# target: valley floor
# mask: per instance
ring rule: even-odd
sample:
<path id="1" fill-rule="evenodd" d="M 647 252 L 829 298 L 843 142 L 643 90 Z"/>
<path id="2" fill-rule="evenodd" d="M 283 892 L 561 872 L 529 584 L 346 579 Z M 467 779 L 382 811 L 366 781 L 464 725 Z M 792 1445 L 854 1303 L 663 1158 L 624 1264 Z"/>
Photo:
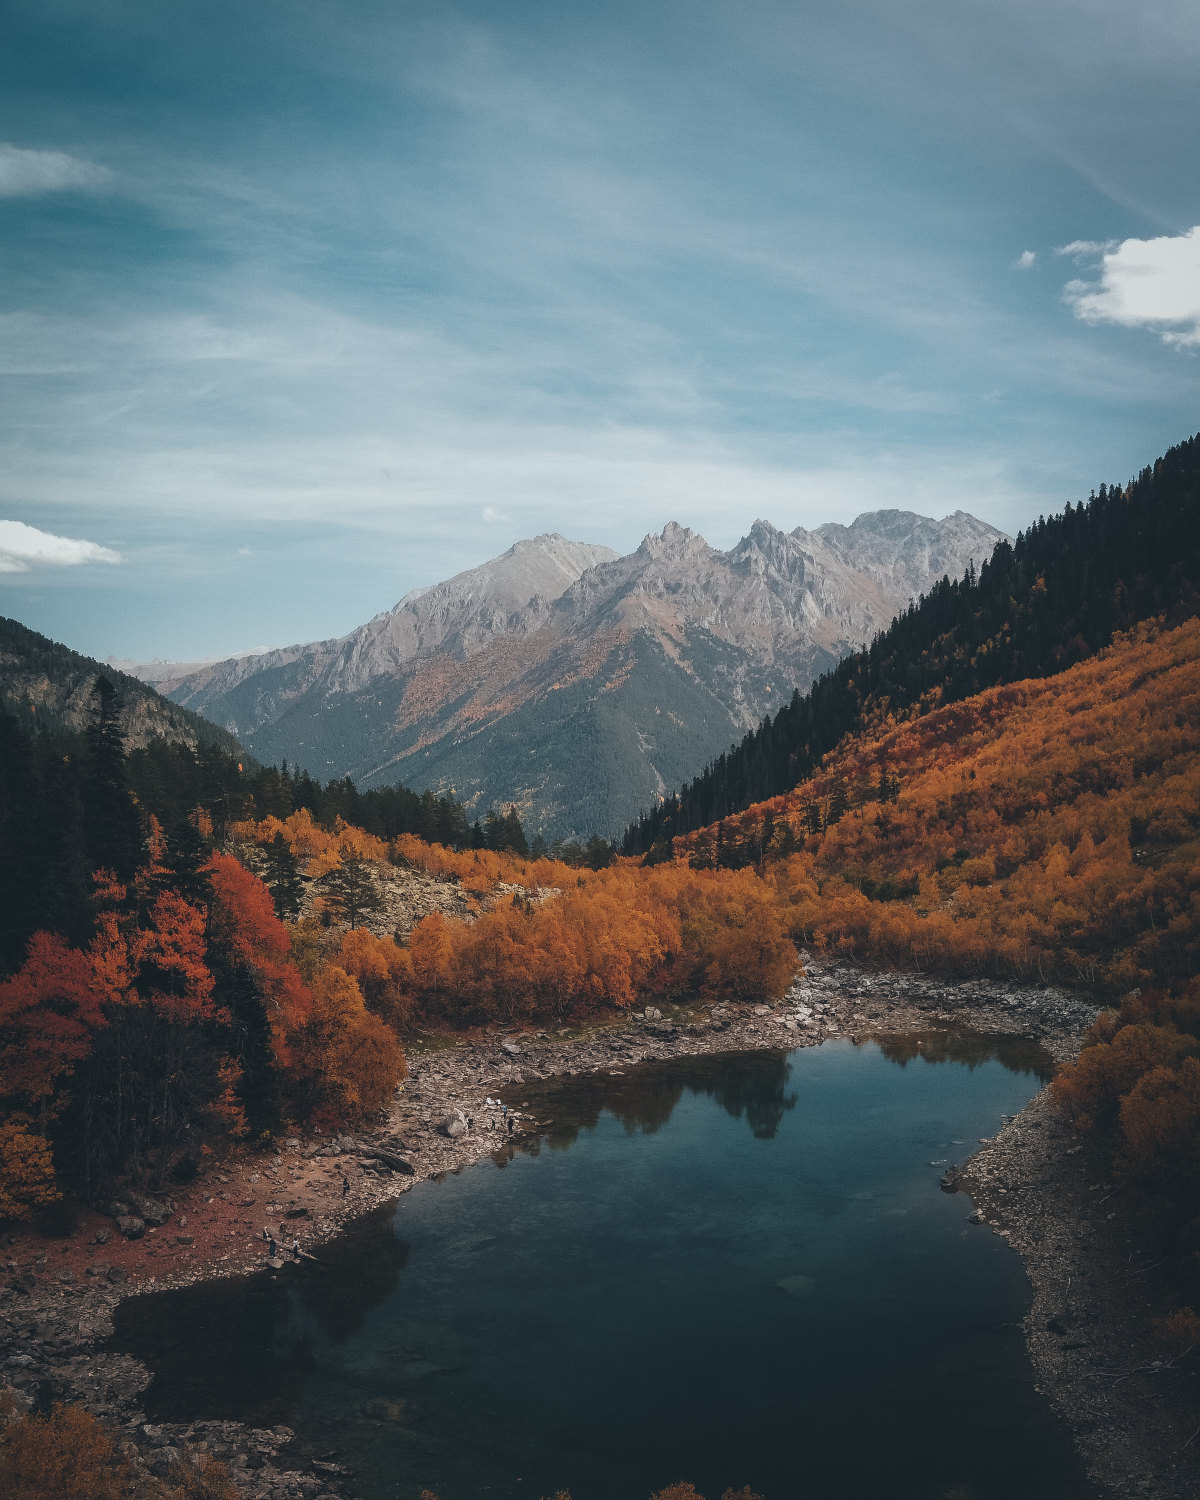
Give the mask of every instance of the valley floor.
<path id="1" fill-rule="evenodd" d="M 24 1233 L 2 1252 L 10 1280 L 0 1292 L 0 1358 L 4 1377 L 25 1401 L 48 1389 L 118 1423 L 147 1468 L 163 1471 L 177 1451 L 203 1446 L 228 1463 L 247 1500 L 328 1500 L 350 1493 L 353 1480 L 287 1428 L 254 1431 L 229 1422 L 148 1425 L 138 1405 L 150 1374 L 138 1361 L 103 1350 L 117 1304 L 128 1295 L 264 1268 L 263 1227 L 295 1229 L 306 1252 L 316 1249 L 346 1222 L 430 1176 L 457 1170 L 484 1156 L 518 1149 L 501 1109 L 485 1101 L 501 1096 L 515 1115 L 513 1137 L 541 1132 L 541 1124 L 521 1108 L 524 1087 L 542 1079 L 620 1070 L 643 1060 L 761 1048 L 789 1048 L 843 1036 L 855 1039 L 965 1025 L 978 1032 L 1038 1040 L 1059 1062 L 1073 1057 L 1095 1011 L 1064 990 L 981 981 L 950 985 L 912 974 L 880 974 L 849 964 L 818 963 L 805 955 L 805 975 L 776 1007 L 725 1004 L 621 1021 L 582 1031 L 493 1033 L 469 1039 L 434 1039 L 410 1055 L 411 1074 L 385 1127 L 354 1137 L 293 1139 L 277 1154 L 240 1153 L 174 1195 L 168 1221 L 132 1242 L 116 1233 L 111 1219 L 89 1214 L 66 1242 Z M 1079 1148 L 1044 1091 L 943 1185 L 968 1191 L 976 1207 L 970 1218 L 1006 1238 L 1023 1257 L 1034 1291 L 1025 1333 L 1040 1387 L 1074 1432 L 1099 1493 L 1176 1500 L 1200 1493 L 1200 1403 L 1193 1380 L 1169 1365 L 1150 1334 L 1152 1317 L 1168 1309 L 1168 1293 L 1156 1276 L 1152 1219 Z M 457 1111 L 473 1124 L 454 1138 L 438 1130 Z M 282 1279 L 296 1273 L 286 1260 L 267 1269 Z"/>

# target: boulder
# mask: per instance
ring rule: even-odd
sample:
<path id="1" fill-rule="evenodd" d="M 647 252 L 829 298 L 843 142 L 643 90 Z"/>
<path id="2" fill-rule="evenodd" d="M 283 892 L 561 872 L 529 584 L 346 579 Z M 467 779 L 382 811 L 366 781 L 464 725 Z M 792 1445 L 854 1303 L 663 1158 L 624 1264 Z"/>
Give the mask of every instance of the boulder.
<path id="1" fill-rule="evenodd" d="M 511 1056 L 519 1056 L 522 1050 L 520 1046 L 514 1042 L 510 1041 L 501 1042 L 501 1050 Z"/>
<path id="2" fill-rule="evenodd" d="M 456 1109 L 438 1122 L 435 1128 L 439 1134 L 451 1139 L 456 1139 L 467 1133 L 468 1128 L 466 1119 L 461 1110 Z"/>
<path id="3" fill-rule="evenodd" d="M 125 1213 L 117 1218 L 116 1223 L 119 1232 L 127 1239 L 133 1240 L 141 1238 L 145 1231 L 145 1222 L 139 1217 Z"/>
<path id="4" fill-rule="evenodd" d="M 404 1158 L 393 1152 L 382 1148 L 376 1148 L 368 1153 L 364 1149 L 364 1154 L 387 1167 L 391 1170 L 406 1175 L 415 1175 L 415 1170 L 411 1163 Z M 308 1214 L 308 1210 L 303 1208 L 289 1212 L 288 1217 L 294 1217 Z"/>
<path id="5" fill-rule="evenodd" d="M 109 1215 L 115 1219 L 120 1217 L 129 1215 L 131 1211 L 130 1204 L 122 1200 L 115 1200 L 109 1203 L 108 1209 Z"/>
<path id="6" fill-rule="evenodd" d="M 173 1213 L 173 1206 L 169 1200 L 158 1200 L 147 1197 L 134 1197 L 132 1201 L 133 1213 L 140 1217 L 147 1225 L 158 1227 L 166 1223 Z"/>
<path id="7" fill-rule="evenodd" d="M 122 1267 L 114 1265 L 109 1268 L 105 1275 L 105 1279 L 111 1284 L 120 1284 L 128 1281 L 128 1272 Z"/>
<path id="8" fill-rule="evenodd" d="M 959 1172 L 957 1166 L 950 1166 L 942 1175 L 939 1181 L 939 1185 L 944 1192 L 953 1193 L 959 1191 Z"/>

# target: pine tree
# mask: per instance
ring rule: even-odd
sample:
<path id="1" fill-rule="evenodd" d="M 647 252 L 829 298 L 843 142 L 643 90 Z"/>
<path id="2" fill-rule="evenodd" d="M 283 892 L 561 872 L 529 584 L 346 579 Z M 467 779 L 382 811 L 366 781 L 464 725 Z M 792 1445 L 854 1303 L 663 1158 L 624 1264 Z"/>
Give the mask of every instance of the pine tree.
<path id="1" fill-rule="evenodd" d="M 333 915 L 340 921 L 354 928 L 362 924 L 363 917 L 380 910 L 382 902 L 377 882 L 369 862 L 357 851 L 349 850 L 342 855 L 340 863 L 320 879 L 319 884 Z"/>
<path id="2" fill-rule="evenodd" d="M 194 822 L 184 818 L 172 828 L 168 836 L 164 862 L 168 875 L 167 885 L 191 904 L 203 907 L 207 904 L 210 894 L 210 882 L 202 870 L 208 852 Z"/>
<path id="3" fill-rule="evenodd" d="M 88 751 L 84 788 L 84 824 L 88 853 L 93 867 L 110 869 L 122 882 L 128 882 L 144 859 L 144 840 L 139 816 L 128 787 L 123 739 L 120 726 L 121 702 L 114 686 L 101 675 L 94 681 L 89 700 L 89 719 L 86 730 Z"/>
<path id="4" fill-rule="evenodd" d="M 282 920 L 295 919 L 299 913 L 303 895 L 303 886 L 297 861 L 283 833 L 277 833 L 265 852 L 266 866 L 265 883 L 270 891 L 277 915 Z"/>

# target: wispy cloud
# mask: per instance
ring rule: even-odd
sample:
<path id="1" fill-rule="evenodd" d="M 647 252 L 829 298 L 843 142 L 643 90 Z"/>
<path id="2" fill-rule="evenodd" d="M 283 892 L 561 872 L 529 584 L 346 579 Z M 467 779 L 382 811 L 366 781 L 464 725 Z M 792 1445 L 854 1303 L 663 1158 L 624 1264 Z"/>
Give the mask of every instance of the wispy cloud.
<path id="1" fill-rule="evenodd" d="M 0 573 L 23 573 L 40 566 L 60 567 L 99 562 L 111 564 L 121 563 L 122 558 L 116 551 L 90 541 L 53 535 L 18 521 L 0 520 Z"/>
<path id="2" fill-rule="evenodd" d="M 1200 346 L 1200 225 L 1181 235 L 1144 240 L 1128 239 L 1114 247 L 1093 247 L 1101 253 L 1099 281 L 1074 280 L 1067 284 L 1064 294 L 1079 318 L 1090 323 L 1108 323 L 1126 327 L 1145 327 L 1157 330 L 1165 343 L 1179 348 Z M 1083 241 L 1065 250 L 1083 252 Z"/>
<path id="3" fill-rule="evenodd" d="M 1078 259 L 1097 256 L 1114 249 L 1120 245 L 1120 241 L 1115 239 L 1106 241 L 1076 240 L 1060 247 L 1056 247 L 1055 254 L 1062 256 L 1071 256 Z"/>
<path id="4" fill-rule="evenodd" d="M 486 523 L 511 522 L 511 518 L 503 514 L 491 505 L 483 507 L 482 518 Z"/>
<path id="5" fill-rule="evenodd" d="M 1017 259 L 1014 264 L 1015 268 L 1025 270 L 1032 269 L 1036 264 L 1037 260 L 1037 256 L 1036 252 L 1029 250 L 1025 250 Z"/>
<path id="6" fill-rule="evenodd" d="M 0 144 L 0 197 L 28 196 L 60 191 L 99 188 L 112 179 L 108 168 L 58 151 L 21 148 L 10 144 Z"/>

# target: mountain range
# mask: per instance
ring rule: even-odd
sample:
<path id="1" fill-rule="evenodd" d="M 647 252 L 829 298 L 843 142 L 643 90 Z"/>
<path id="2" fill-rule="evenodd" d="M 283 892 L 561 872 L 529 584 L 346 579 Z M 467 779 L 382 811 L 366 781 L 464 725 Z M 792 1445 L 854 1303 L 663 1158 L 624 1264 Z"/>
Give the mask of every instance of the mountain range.
<path id="1" fill-rule="evenodd" d="M 402 782 L 416 790 L 451 792 L 477 813 L 492 805 L 515 805 L 530 830 L 550 837 L 618 833 L 638 810 L 687 778 L 842 657 L 863 645 L 942 576 L 956 577 L 987 559 L 1004 534 L 960 510 L 939 521 L 892 509 L 863 515 L 850 524 L 782 532 L 762 519 L 729 551 L 718 551 L 693 531 L 671 523 L 627 556 L 550 533 L 517 543 L 501 556 L 434 586 L 416 590 L 344 637 L 248 655 L 175 672 L 163 662 L 131 669 L 172 699 L 223 727 L 264 763 L 295 763 L 323 779 L 348 775 L 362 788 Z"/>

